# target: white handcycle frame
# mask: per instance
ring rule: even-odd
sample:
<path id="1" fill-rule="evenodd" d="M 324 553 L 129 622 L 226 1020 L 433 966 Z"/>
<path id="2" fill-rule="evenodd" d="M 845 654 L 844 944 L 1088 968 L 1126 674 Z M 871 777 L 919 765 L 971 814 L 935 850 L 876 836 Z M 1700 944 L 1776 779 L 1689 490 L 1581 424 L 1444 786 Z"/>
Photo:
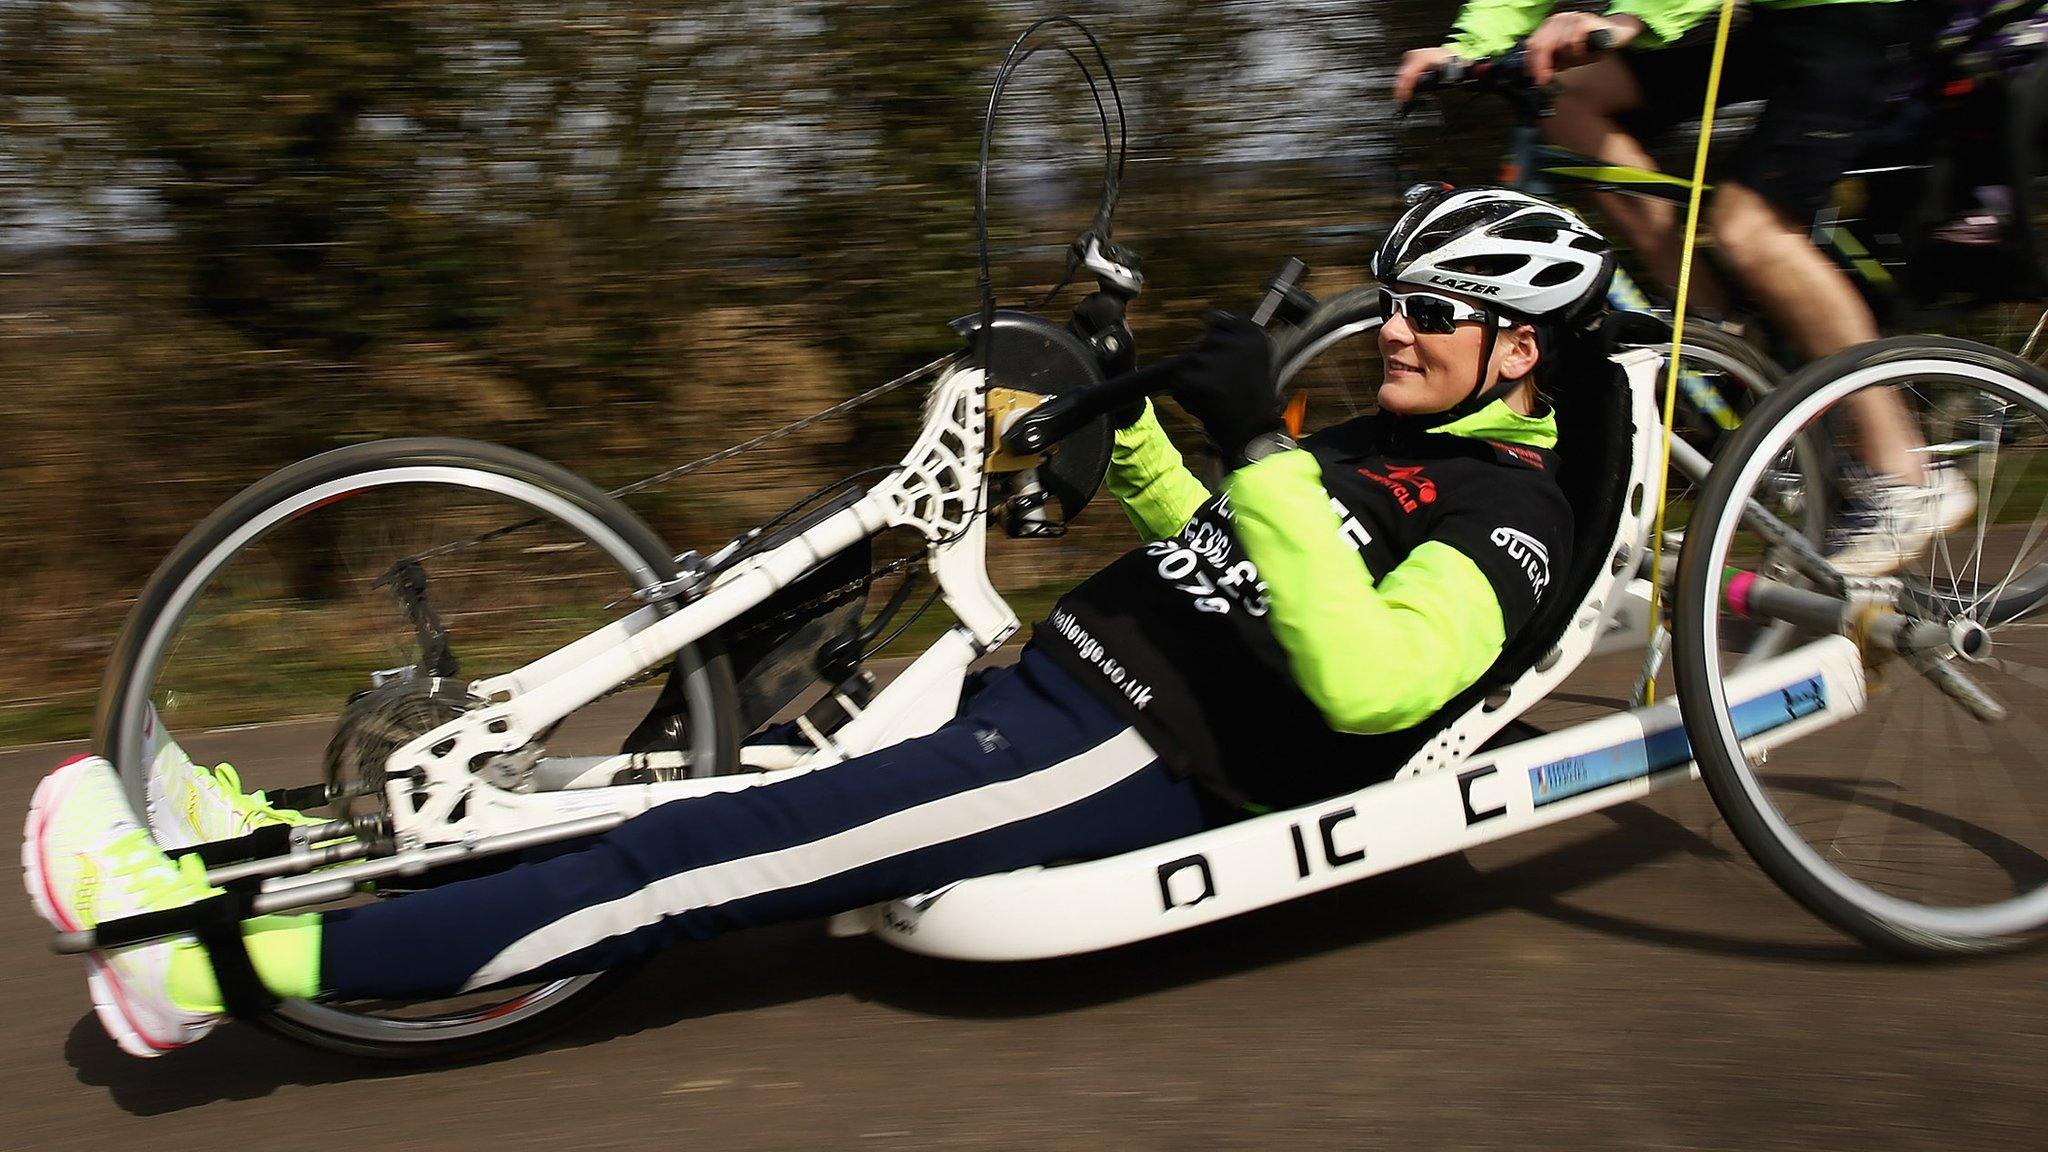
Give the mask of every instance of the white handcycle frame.
<path id="1" fill-rule="evenodd" d="M 984 558 L 993 439 L 990 384 L 980 370 L 958 363 L 941 371 L 927 400 L 922 431 L 897 470 L 858 498 L 779 545 L 736 563 L 676 607 L 654 603 L 535 662 L 469 686 L 486 705 L 438 727 L 391 754 L 387 798 L 397 853 L 264 881 L 256 912 L 342 897 L 363 881 L 421 870 L 472 854 L 503 851 L 600 832 L 664 802 L 774 782 L 933 731 L 955 715 L 967 667 L 1014 635 L 1020 621 L 989 581 Z M 1315 804 L 1254 818 L 1119 856 L 977 878 L 834 918 L 839 934 L 870 933 L 917 953 L 983 960 L 1018 960 L 1086 952 L 1178 931 L 1458 851 L 1639 797 L 1664 784 L 1697 777 L 1674 699 L 1491 749 L 1486 742 L 1566 679 L 1594 650 L 1641 646 L 1650 587 L 1635 575 L 1660 493 L 1654 391 L 1661 355 L 1638 349 L 1615 357 L 1629 391 L 1633 428 L 1625 502 L 1607 562 L 1553 650 L 1512 683 L 1449 723 L 1390 780 Z M 958 621 L 846 724 L 811 747 L 747 748 L 744 761 L 760 771 L 641 784 L 610 784 L 635 759 L 624 755 L 556 763 L 539 776 L 563 785 L 547 791 L 509 790 L 469 767 L 518 753 L 564 717 L 706 637 L 846 548 L 891 527 L 922 532 L 941 594 Z M 1864 704 L 1863 661 L 1851 640 L 1828 635 L 1731 674 L 1728 685 L 1735 722 L 1754 753 L 1857 714 Z M 1029 464 L 996 456 L 995 469 Z"/>

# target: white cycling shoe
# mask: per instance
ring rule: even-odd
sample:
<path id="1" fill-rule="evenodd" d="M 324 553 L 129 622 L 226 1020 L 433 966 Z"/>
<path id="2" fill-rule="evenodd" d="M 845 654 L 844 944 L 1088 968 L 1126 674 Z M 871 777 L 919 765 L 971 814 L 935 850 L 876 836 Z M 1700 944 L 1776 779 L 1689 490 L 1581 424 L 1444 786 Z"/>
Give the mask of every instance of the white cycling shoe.
<path id="1" fill-rule="evenodd" d="M 159 845 L 171 849 L 235 838 L 273 824 L 317 824 L 323 822 L 291 810 L 273 807 L 258 794 L 245 793 L 235 769 L 226 763 L 210 769 L 196 764 L 168 734 L 152 706 L 146 728 L 149 769 L 145 789 L 149 827 Z"/>
<path id="2" fill-rule="evenodd" d="M 25 884 L 37 912 L 59 931 L 81 931 L 115 918 L 183 907 L 218 893 L 204 884 L 196 856 L 186 868 L 168 859 L 135 817 L 117 773 L 106 760 L 96 757 L 78 757 L 59 767 L 37 786 L 26 822 L 22 855 Z M 98 1020 L 123 1051 L 139 1057 L 155 1057 L 204 1037 L 219 1019 L 217 1012 L 189 1010 L 174 1001 L 169 988 L 173 941 L 162 941 L 130 948 L 86 954 L 88 989 Z"/>
<path id="3" fill-rule="evenodd" d="M 1860 500 L 1827 557 L 1832 566 L 1844 576 L 1882 576 L 1898 571 L 1928 549 L 1938 538 L 1967 520 L 1976 510 L 1976 494 L 1970 482 L 1953 466 L 1929 466 L 1921 484 L 1913 486 L 1882 475 L 1866 481 Z"/>

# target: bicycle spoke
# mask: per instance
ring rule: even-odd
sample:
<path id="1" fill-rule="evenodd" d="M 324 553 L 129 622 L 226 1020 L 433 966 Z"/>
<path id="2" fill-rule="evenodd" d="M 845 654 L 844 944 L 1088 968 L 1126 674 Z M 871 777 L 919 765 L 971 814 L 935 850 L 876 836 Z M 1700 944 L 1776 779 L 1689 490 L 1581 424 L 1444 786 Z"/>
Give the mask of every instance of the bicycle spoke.
<path id="1" fill-rule="evenodd" d="M 1759 537 L 1768 528 L 1751 506 L 1778 454 L 1798 437 L 1849 424 L 1841 406 L 1863 389 L 1889 389 L 1918 416 L 1949 475 L 1931 478 L 1952 486 L 1958 473 L 1975 487 L 1976 505 L 1953 530 L 1931 532 L 1891 584 L 1868 585 L 1880 596 L 1899 586 L 1898 607 L 1939 622 L 1972 617 L 1987 626 L 1992 646 L 1983 658 L 1868 659 L 1863 711 L 1750 760 L 1716 728 L 1696 736 L 1695 752 L 1740 839 L 1808 906 L 1861 936 L 1916 951 L 1993 946 L 2048 926 L 2048 677 L 2042 659 L 2048 644 L 2048 596 L 2036 599 L 2048 520 L 2043 460 L 2048 438 L 2034 434 L 2048 416 L 2048 393 L 2022 372 L 1987 374 L 1982 354 L 1958 347 L 1952 370 L 1940 345 L 1925 352 L 1888 341 L 1836 378 L 1813 376 L 1790 383 L 1779 409 L 1800 413 L 1801 430 L 1760 421 L 1747 425 L 1709 483 L 1710 499 L 1680 578 L 1688 598 L 1712 594 L 1718 585 L 1702 577 L 1769 550 Z M 1681 614 L 1675 667 L 1690 730 L 1700 699 L 1726 700 L 1707 689 L 1743 663 L 1739 634 L 1725 622 L 1708 635 L 1737 637 L 1719 651 L 1695 653 L 1703 635 Z M 1890 499 L 1941 502 L 1896 506 L 1887 514 L 1935 525 L 1957 497 L 1931 482 L 1924 492 L 1893 492 Z M 2001 720 L 1980 719 L 1934 670 L 1959 677 L 2005 708 Z M 1688 604 L 1727 622 L 1729 610 L 1716 598 Z M 1886 364 L 1913 364 L 1908 382 L 1884 378 Z"/>

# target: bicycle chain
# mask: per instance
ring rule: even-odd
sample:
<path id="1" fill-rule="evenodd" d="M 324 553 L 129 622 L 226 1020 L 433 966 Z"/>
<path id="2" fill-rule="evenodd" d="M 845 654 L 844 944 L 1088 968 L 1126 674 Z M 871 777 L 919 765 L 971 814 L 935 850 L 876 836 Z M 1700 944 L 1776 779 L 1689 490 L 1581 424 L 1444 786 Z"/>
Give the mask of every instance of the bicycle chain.
<path id="1" fill-rule="evenodd" d="M 610 491 L 607 495 L 618 498 L 645 491 L 787 437 L 824 420 L 844 414 L 938 371 L 959 359 L 961 353 L 952 353 L 821 411 L 747 441 Z M 775 616 L 752 624 L 730 638 L 741 641 L 870 587 L 875 583 L 906 569 L 922 557 L 913 555 L 898 559 Z M 602 700 L 645 683 L 668 670 L 666 662 L 618 684 L 597 698 Z M 473 545 L 538 522 L 538 518 L 467 541 L 437 549 L 427 555 L 440 555 L 457 548 Z"/>
<path id="2" fill-rule="evenodd" d="M 907 569 L 924 557 L 915 554 L 906 556 L 874 569 L 859 577 L 765 620 L 754 623 L 733 636 L 734 640 L 746 639 L 784 623 L 808 615 L 815 609 L 829 606 L 856 592 L 863 592 L 879 581 Z"/>
<path id="3" fill-rule="evenodd" d="M 922 555 L 909 555 L 871 570 L 864 575 L 767 619 L 753 623 L 729 638 L 734 641 L 746 639 L 776 626 L 809 614 L 814 609 L 832 604 L 842 598 L 871 587 L 874 583 L 903 571 L 922 559 Z M 601 694 L 593 703 L 639 686 L 669 671 L 672 662 L 664 662 L 626 679 Z"/>

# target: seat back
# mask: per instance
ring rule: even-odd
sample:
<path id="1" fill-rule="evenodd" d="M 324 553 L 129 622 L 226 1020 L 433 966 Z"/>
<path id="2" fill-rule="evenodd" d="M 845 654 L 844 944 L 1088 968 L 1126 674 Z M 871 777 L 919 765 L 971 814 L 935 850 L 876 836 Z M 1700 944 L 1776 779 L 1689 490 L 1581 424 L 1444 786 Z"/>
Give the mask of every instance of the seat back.
<path id="1" fill-rule="evenodd" d="M 1589 652 L 1645 546 L 1659 489 L 1656 475 L 1654 391 L 1662 356 L 1650 349 L 1637 349 L 1610 355 L 1623 319 L 1618 319 L 1554 376 L 1561 487 L 1575 514 L 1570 566 L 1527 625 L 1509 642 L 1488 672 L 1436 714 L 1437 731 L 1404 765 L 1399 775 L 1413 775 L 1458 764 L 1573 672 Z"/>

